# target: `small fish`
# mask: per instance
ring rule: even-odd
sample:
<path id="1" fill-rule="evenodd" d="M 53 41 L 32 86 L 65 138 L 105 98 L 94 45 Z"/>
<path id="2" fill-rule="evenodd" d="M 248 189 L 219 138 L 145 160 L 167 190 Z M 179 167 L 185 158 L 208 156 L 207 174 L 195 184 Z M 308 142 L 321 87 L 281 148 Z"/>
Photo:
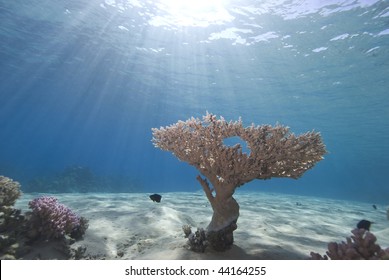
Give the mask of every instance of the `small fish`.
<path id="1" fill-rule="evenodd" d="M 160 203 L 162 196 L 158 194 L 154 194 L 149 196 L 151 200 L 155 202 Z"/>
<path id="2" fill-rule="evenodd" d="M 374 204 L 371 206 L 376 210 L 377 210 L 377 206 Z"/>
<path id="3" fill-rule="evenodd" d="M 364 229 L 369 231 L 370 229 L 370 227 L 373 222 L 371 222 L 367 220 L 360 220 L 362 221 L 358 222 L 357 227 L 359 229 Z"/>

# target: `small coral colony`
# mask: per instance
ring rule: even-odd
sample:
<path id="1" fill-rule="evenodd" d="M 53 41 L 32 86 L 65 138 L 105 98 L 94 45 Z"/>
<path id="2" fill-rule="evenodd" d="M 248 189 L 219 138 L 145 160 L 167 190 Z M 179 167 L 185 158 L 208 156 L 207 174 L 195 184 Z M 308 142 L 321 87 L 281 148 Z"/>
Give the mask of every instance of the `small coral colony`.
<path id="1" fill-rule="evenodd" d="M 56 244 L 61 243 L 66 247 L 76 240 L 81 239 L 85 233 L 88 226 L 88 220 L 78 215 L 66 206 L 58 202 L 57 198 L 48 196 L 44 196 L 36 198 L 29 202 L 29 207 L 31 210 L 22 215 L 21 210 L 14 208 L 15 201 L 21 196 L 20 184 L 7 177 L 0 176 L 0 232 L 1 236 L 0 243 L 0 259 L 19 259 L 23 258 L 30 252 L 32 245 L 36 244 L 43 241 L 56 241 Z M 70 248 L 65 249 L 70 250 Z"/>
<path id="2" fill-rule="evenodd" d="M 206 229 L 199 228 L 193 233 L 190 225 L 184 225 L 183 228 L 189 249 L 198 252 L 203 252 L 207 249 L 219 251 L 228 250 L 234 242 L 233 233 L 237 228 L 237 222 L 239 215 L 239 205 L 232 196 L 237 188 L 255 179 L 268 179 L 279 177 L 298 179 L 308 170 L 314 167 L 316 163 L 322 160 L 326 150 L 320 134 L 312 131 L 298 136 L 290 132 L 288 127 L 280 125 L 275 126 L 265 125 L 244 127 L 241 120 L 228 122 L 223 118 L 207 113 L 202 119 L 194 118 L 165 127 L 152 129 L 154 146 L 163 150 L 172 152 L 179 160 L 184 161 L 195 167 L 200 174 L 196 177 L 214 211 L 210 223 Z M 25 247 L 43 240 L 75 240 L 83 238 L 88 226 L 88 220 L 80 216 L 51 196 L 38 197 L 29 202 L 30 211 L 22 214 L 20 210 L 14 208 L 14 204 L 21 194 L 20 184 L 7 177 L 0 176 L 0 259 L 22 259 L 27 253 Z M 311 259 L 389 259 L 389 248 L 383 249 L 375 243 L 377 238 L 365 227 L 359 227 L 351 231 L 353 235 L 344 242 L 338 243 L 330 242 L 325 256 L 311 252 Z M 224 140 L 231 137 L 238 137 L 248 145 L 249 153 L 244 152 L 240 143 L 230 146 L 226 145 Z"/>

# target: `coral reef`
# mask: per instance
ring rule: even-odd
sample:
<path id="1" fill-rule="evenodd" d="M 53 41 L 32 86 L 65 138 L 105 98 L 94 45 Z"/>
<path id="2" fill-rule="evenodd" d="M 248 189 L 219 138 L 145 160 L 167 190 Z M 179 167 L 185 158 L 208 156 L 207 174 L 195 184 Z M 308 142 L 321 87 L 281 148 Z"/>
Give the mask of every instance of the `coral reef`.
<path id="1" fill-rule="evenodd" d="M 222 116 L 218 119 L 215 115 L 207 113 L 202 120 L 193 117 L 186 121 L 180 121 L 170 126 L 152 129 L 153 135 L 152 141 L 155 147 L 172 152 L 179 160 L 184 161 L 195 167 L 202 174 L 196 177 L 205 193 L 214 211 L 211 221 L 207 228 L 207 233 L 213 236 L 209 243 L 217 250 L 224 250 L 229 248 L 233 241 L 233 231 L 237 228 L 236 223 L 239 216 L 239 205 L 232 196 L 236 188 L 255 179 L 269 179 L 273 177 L 287 177 L 296 179 L 302 176 L 304 172 L 313 167 L 318 161 L 322 160 L 326 150 L 319 133 L 310 132 L 297 136 L 289 132 L 289 127 L 278 125 L 274 127 L 267 125 L 244 127 L 241 120 L 233 122 L 227 122 Z M 241 144 L 230 146 L 224 144 L 224 140 L 232 137 L 238 137 L 246 143 L 250 153 L 244 153 Z"/>
<path id="2" fill-rule="evenodd" d="M 59 173 L 53 175 L 38 177 L 30 180 L 23 188 L 24 192 L 38 192 L 61 193 L 70 193 L 75 192 L 79 193 L 94 192 L 139 192 L 142 187 L 142 185 L 133 178 L 125 176 L 98 176 L 88 167 L 74 165 L 67 167 Z"/>
<path id="3" fill-rule="evenodd" d="M 188 249 L 189 249 L 195 252 L 199 252 L 203 253 L 205 250 L 208 244 L 206 233 L 206 231 L 202 228 L 198 228 L 196 232 L 192 233 L 191 227 L 188 225 L 184 225 L 182 228 L 184 232 L 186 238 L 188 238 L 188 243 L 187 241 Z"/>
<path id="4" fill-rule="evenodd" d="M 22 228 L 24 224 L 25 220 L 23 215 L 21 215 L 21 211 L 13 208 L 14 205 L 17 199 L 21 196 L 20 185 L 19 183 L 9 178 L 4 176 L 0 176 L 0 259 L 14 259 L 14 253 L 19 250 L 19 246 L 17 242 L 18 237 L 22 234 Z"/>
<path id="5" fill-rule="evenodd" d="M 20 240 L 24 238 L 23 237 L 25 232 L 25 223 L 26 221 L 24 216 L 19 209 L 8 208 L 6 212 L 0 210 L 0 259 L 14 259 L 25 252 L 26 248 L 22 248 Z"/>
<path id="6" fill-rule="evenodd" d="M 45 259 L 54 257 L 58 259 L 80 258 L 82 250 L 70 248 L 70 245 L 83 236 L 88 226 L 88 220 L 83 217 L 78 216 L 65 206 L 58 203 L 56 198 L 51 197 L 37 198 L 30 202 L 30 206 L 33 210 L 22 214 L 21 209 L 16 209 L 12 206 L 21 194 L 20 189 L 20 184 L 7 177 L 0 176 L 0 190 L 1 194 L 0 215 L 0 259 Z"/>
<path id="7" fill-rule="evenodd" d="M 42 196 L 29 202 L 29 206 L 32 210 L 32 214 L 30 219 L 32 227 L 37 233 L 39 235 L 47 239 L 59 238 L 67 235 L 81 237 L 87 228 L 87 219 L 82 219 L 70 209 L 66 206 L 58 202 L 56 197 Z"/>
<path id="8" fill-rule="evenodd" d="M 59 173 L 52 176 L 36 178 L 28 182 L 25 189 L 26 192 L 45 192 L 56 193 L 79 192 L 84 192 L 93 191 L 100 183 L 96 177 L 90 169 L 86 167 L 80 166 L 69 166 Z"/>
<path id="9" fill-rule="evenodd" d="M 356 228 L 351 231 L 353 235 L 350 237 L 346 238 L 346 242 L 342 241 L 341 243 L 331 242 L 328 245 L 328 250 L 325 255 L 321 255 L 317 253 L 311 252 L 310 254 L 312 259 L 319 260 L 326 260 L 330 259 L 335 260 L 370 260 L 385 259 L 389 259 L 389 247 L 384 250 L 376 243 L 377 239 L 374 234 L 365 229 L 360 229 Z"/>

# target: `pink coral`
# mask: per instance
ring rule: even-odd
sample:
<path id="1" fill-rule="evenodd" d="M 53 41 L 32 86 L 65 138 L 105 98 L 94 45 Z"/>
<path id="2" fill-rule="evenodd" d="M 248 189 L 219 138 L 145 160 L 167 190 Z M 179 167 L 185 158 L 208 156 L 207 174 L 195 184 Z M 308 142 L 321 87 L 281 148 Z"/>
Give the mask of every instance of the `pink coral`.
<path id="1" fill-rule="evenodd" d="M 266 125 L 244 127 L 241 120 L 228 122 L 222 117 L 218 118 L 214 115 L 207 113 L 202 119 L 192 118 L 186 121 L 179 121 L 175 124 L 157 129 L 153 128 L 153 144 L 160 149 L 172 152 L 179 160 L 184 161 L 195 167 L 200 173 L 197 178 L 205 193 L 213 209 L 212 219 L 207 228 L 208 239 L 213 248 L 220 251 L 228 249 L 233 244 L 233 232 L 237 227 L 237 220 L 239 216 L 239 205 L 233 197 L 235 189 L 255 179 L 268 179 L 276 177 L 292 178 L 296 179 L 301 177 L 306 171 L 314 167 L 316 163 L 322 160 L 326 150 L 323 142 L 319 133 L 313 131 L 297 136 L 289 131 L 288 127 L 278 125 L 274 126 Z M 247 145 L 249 152 L 245 152 L 240 143 L 230 146 L 224 142 L 232 137 L 236 137 Z"/>
<path id="2" fill-rule="evenodd" d="M 341 243 L 331 242 L 328 245 L 328 250 L 326 253 L 327 255 L 322 256 L 317 253 L 311 252 L 312 259 L 320 259 L 345 260 L 382 259 L 389 259 L 389 248 L 383 250 L 379 245 L 375 243 L 377 239 L 374 234 L 364 229 L 357 229 L 352 230 L 353 235 L 346 238 L 346 242 L 342 241 Z"/>
<path id="3" fill-rule="evenodd" d="M 81 218 L 65 205 L 58 203 L 57 198 L 53 197 L 46 196 L 42 196 L 33 200 L 29 202 L 29 207 L 32 209 L 34 225 L 43 236 L 49 239 L 52 238 L 58 238 L 71 233 L 80 226 Z"/>

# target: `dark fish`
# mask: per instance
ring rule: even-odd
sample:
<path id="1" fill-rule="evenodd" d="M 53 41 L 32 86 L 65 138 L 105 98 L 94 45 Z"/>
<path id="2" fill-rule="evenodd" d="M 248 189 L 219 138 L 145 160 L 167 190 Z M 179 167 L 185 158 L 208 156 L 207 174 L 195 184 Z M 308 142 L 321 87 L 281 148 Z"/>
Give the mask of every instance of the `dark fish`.
<path id="1" fill-rule="evenodd" d="M 162 196 L 158 194 L 154 194 L 149 196 L 152 201 L 159 203 L 161 200 Z"/>
<path id="2" fill-rule="evenodd" d="M 359 229 L 364 229 L 369 231 L 370 229 L 371 224 L 373 223 L 367 220 L 360 220 L 362 221 L 358 222 L 357 227 Z"/>
<path id="3" fill-rule="evenodd" d="M 371 206 L 376 210 L 377 210 L 377 206 L 374 204 Z"/>

